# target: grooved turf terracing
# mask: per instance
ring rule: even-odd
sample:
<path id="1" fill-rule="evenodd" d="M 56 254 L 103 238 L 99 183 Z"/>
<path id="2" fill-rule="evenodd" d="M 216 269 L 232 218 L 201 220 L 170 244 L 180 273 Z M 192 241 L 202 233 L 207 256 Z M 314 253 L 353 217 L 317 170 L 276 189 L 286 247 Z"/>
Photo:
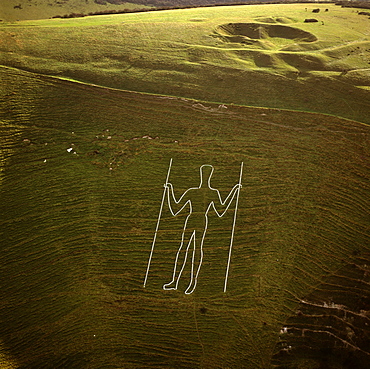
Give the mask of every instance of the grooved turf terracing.
<path id="1" fill-rule="evenodd" d="M 1 359 L 5 366 L 14 363 L 14 367 L 41 368 L 46 364 L 54 368 L 220 368 L 267 368 L 273 363 L 282 367 L 304 362 L 314 367 L 328 361 L 337 366 L 349 360 L 361 369 L 366 368 L 368 329 L 369 234 L 369 127 L 361 123 L 320 114 L 252 108 L 125 92 L 79 84 L 2 67 L 0 76 L 6 87 L 1 92 L 0 228 L 1 232 L 0 317 Z M 235 203 L 221 219 L 210 213 L 202 266 L 195 291 L 186 296 L 191 263 L 187 263 L 177 290 L 162 290 L 171 277 L 186 214 L 176 217 L 164 205 L 146 287 L 143 283 L 171 157 L 173 161 L 168 180 L 178 195 L 199 184 L 199 167 L 204 164 L 214 165 L 212 184 L 224 197 L 239 180 L 241 185 L 227 290 L 223 292 Z M 239 179 L 241 161 L 245 167 Z"/>

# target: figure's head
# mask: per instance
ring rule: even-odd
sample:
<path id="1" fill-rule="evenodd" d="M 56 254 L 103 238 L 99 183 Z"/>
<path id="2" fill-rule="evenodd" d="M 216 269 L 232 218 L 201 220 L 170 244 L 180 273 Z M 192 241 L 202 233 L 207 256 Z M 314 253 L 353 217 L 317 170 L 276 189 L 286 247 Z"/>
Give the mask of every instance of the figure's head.
<path id="1" fill-rule="evenodd" d="M 210 186 L 210 180 L 214 170 L 214 167 L 211 165 L 205 164 L 200 167 L 200 185 L 205 184 L 203 185 L 208 184 L 206 185 Z"/>

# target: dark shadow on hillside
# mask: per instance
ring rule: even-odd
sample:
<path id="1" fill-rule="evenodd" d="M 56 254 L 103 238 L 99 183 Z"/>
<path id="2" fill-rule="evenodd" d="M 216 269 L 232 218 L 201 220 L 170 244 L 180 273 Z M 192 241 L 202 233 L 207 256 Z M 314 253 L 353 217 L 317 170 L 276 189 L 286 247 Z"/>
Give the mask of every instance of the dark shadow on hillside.
<path id="1" fill-rule="evenodd" d="M 349 368 L 364 369 L 368 368 L 370 357 L 370 274 L 370 270 L 368 266 L 369 254 L 363 253 L 359 250 L 354 250 L 354 254 L 358 255 L 353 262 L 349 262 L 336 273 L 331 275 L 308 296 L 301 300 L 295 315 L 289 318 L 280 332 L 280 336 L 273 362 L 278 369 L 303 368 Z"/>
<path id="2" fill-rule="evenodd" d="M 216 32 L 219 36 L 219 37 L 225 41 L 234 42 L 247 43 L 251 40 L 261 40 L 271 38 L 282 38 L 299 42 L 314 42 L 318 40 L 316 36 L 311 33 L 298 28 L 280 24 L 245 23 L 229 23 L 217 27 Z"/>

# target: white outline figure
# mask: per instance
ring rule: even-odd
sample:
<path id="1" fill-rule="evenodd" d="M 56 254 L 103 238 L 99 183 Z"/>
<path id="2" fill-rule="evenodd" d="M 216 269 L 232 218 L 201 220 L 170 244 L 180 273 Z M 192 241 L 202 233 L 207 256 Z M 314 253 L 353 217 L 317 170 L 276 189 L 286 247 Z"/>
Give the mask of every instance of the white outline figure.
<path id="1" fill-rule="evenodd" d="M 211 187 L 210 181 L 214 170 L 214 166 L 205 164 L 200 167 L 200 183 L 199 187 L 190 188 L 183 193 L 179 200 L 176 200 L 172 184 L 168 182 L 168 176 L 164 186 L 167 193 L 167 198 L 170 211 L 173 216 L 178 215 L 185 207 L 189 206 L 189 213 L 185 221 L 180 245 L 175 258 L 173 275 L 171 282 L 163 285 L 163 290 L 176 290 L 187 260 L 190 246 L 193 243 L 191 273 L 190 282 L 184 294 L 191 294 L 196 287 L 199 274 L 203 259 L 203 246 L 204 240 L 208 226 L 208 212 L 212 207 L 218 217 L 222 217 L 231 205 L 236 193 L 238 193 L 235 211 L 228 263 L 225 281 L 224 292 L 226 291 L 226 287 L 229 268 L 238 201 L 241 184 L 242 169 L 240 176 L 239 183 L 234 186 L 223 202 L 219 191 Z M 204 175 L 208 177 L 205 182 L 203 180 Z M 179 259 L 182 266 L 178 269 Z M 164 195 L 163 195 L 161 210 L 162 211 Z M 177 211 L 172 210 L 177 207 Z M 186 248 L 183 247 L 186 243 Z"/>

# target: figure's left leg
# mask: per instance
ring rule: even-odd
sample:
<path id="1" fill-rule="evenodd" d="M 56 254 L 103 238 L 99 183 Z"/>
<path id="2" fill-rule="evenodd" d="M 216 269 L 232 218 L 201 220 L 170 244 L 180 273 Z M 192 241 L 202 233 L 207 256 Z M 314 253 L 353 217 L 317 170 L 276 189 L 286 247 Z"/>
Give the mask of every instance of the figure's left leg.
<path id="1" fill-rule="evenodd" d="M 195 290 L 197 283 L 198 276 L 199 274 L 203 259 L 203 242 L 205 234 L 205 232 L 204 232 L 200 240 L 195 233 L 194 241 L 194 245 L 192 257 L 191 276 L 190 284 L 189 285 L 185 291 L 185 294 L 190 294 Z"/>

